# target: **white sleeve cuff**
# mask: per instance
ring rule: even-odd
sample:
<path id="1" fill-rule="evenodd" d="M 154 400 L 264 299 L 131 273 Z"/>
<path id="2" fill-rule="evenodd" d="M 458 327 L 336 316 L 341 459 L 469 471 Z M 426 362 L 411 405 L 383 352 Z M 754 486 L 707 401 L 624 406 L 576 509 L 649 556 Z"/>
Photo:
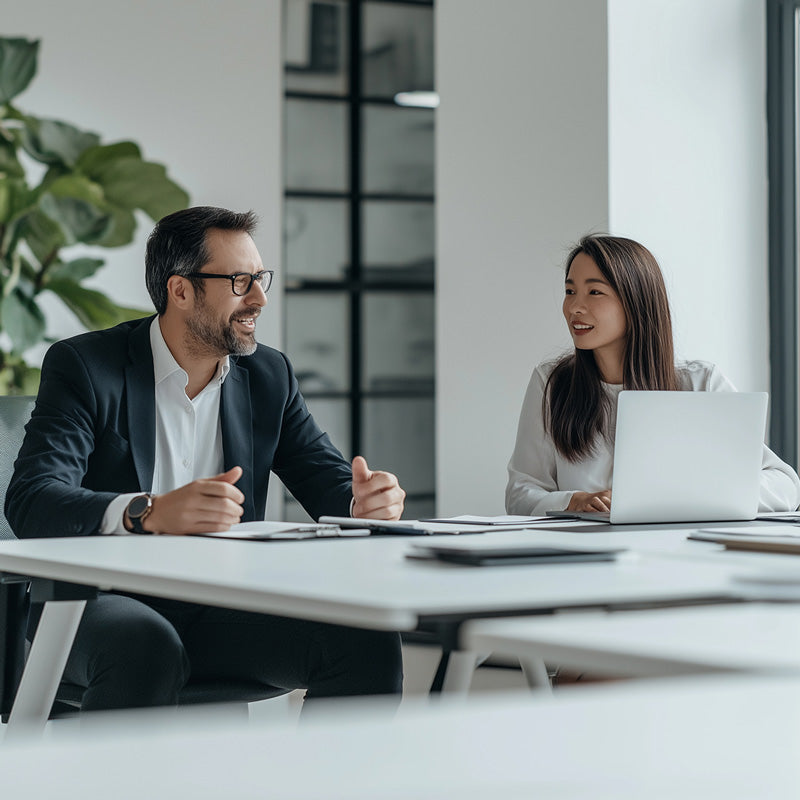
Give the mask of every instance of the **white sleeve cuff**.
<path id="1" fill-rule="evenodd" d="M 141 492 L 119 495 L 109 503 L 103 517 L 100 529 L 100 534 L 115 535 L 129 535 L 133 533 L 125 528 L 123 523 L 124 513 L 128 505 L 133 498 L 139 496 Z"/>

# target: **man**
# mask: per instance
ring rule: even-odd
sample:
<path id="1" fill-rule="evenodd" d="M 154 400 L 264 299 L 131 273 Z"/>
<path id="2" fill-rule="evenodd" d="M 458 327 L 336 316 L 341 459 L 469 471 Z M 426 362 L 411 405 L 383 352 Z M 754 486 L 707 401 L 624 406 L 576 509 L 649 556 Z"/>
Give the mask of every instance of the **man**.
<path id="1" fill-rule="evenodd" d="M 146 283 L 158 315 L 55 343 L 45 357 L 39 394 L 7 493 L 5 513 L 17 537 L 196 533 L 228 529 L 234 523 L 264 518 L 269 474 L 273 470 L 313 518 L 326 514 L 398 519 L 406 496 L 393 474 L 371 471 L 360 456 L 350 466 L 310 416 L 286 356 L 255 341 L 256 320 L 266 304 L 272 273 L 264 269 L 251 235 L 256 223 L 254 214 L 200 206 L 170 215 L 158 222 L 146 245 Z M 174 704 L 188 677 L 248 679 L 288 689 L 307 688 L 307 698 L 401 692 L 402 675 L 399 636 L 121 593 L 103 593 L 86 607 L 65 672 L 65 681 L 86 687 L 82 707 L 87 710 Z"/>

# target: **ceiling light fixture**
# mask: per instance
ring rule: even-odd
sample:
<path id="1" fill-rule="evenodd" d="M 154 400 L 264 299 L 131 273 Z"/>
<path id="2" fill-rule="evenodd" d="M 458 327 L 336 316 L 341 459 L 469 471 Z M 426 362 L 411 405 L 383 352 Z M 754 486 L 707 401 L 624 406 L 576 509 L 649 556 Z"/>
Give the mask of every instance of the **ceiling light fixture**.
<path id="1" fill-rule="evenodd" d="M 411 91 L 407 92 L 401 92 L 394 95 L 394 102 L 398 105 L 408 107 L 431 108 L 437 108 L 439 105 L 439 96 L 437 92 L 433 91 Z"/>

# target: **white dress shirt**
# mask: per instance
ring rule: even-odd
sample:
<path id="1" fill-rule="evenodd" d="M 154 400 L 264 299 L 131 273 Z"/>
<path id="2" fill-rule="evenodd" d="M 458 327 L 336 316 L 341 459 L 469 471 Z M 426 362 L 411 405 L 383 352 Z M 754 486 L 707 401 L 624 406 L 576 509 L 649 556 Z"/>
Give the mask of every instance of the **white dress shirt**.
<path id="1" fill-rule="evenodd" d="M 154 494 L 161 494 L 178 488 L 200 478 L 208 478 L 224 471 L 224 459 L 219 411 L 222 385 L 230 369 L 229 356 L 222 359 L 213 378 L 194 399 L 187 397 L 188 375 L 179 365 L 166 345 L 157 316 L 150 326 L 150 339 L 153 356 L 155 391 L 155 456 L 153 481 L 149 491 Z M 127 503 L 139 493 L 118 495 L 109 505 L 104 515 L 100 532 L 106 534 L 128 534 L 122 522 Z"/>
<path id="2" fill-rule="evenodd" d="M 594 452 L 576 462 L 571 462 L 558 452 L 551 437 L 545 430 L 542 409 L 545 384 L 556 363 L 552 361 L 537 365 L 532 375 L 522 407 L 515 448 L 508 466 L 509 477 L 506 490 L 506 510 L 509 514 L 542 515 L 549 511 L 566 510 L 574 491 L 594 493 L 612 488 L 614 430 L 597 442 Z M 794 470 L 764 445 L 763 451 L 759 511 L 794 511 L 800 502 L 800 480 Z M 734 387 L 715 365 L 701 361 L 676 362 L 676 369 L 681 387 L 685 391 L 735 391 Z M 616 420 L 617 400 L 623 385 L 602 384 L 611 398 L 610 419 Z"/>

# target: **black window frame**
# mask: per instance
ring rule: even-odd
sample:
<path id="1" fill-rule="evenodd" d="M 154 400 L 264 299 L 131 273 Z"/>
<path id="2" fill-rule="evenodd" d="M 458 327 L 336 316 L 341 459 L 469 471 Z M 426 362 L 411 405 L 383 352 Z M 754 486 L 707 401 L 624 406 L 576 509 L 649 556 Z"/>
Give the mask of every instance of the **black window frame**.
<path id="1" fill-rule="evenodd" d="M 348 103 L 348 189 L 341 191 L 301 190 L 284 187 L 283 200 L 322 199 L 347 201 L 349 216 L 349 273 L 341 280 L 292 279 L 284 284 L 285 303 L 291 295 L 314 294 L 346 294 L 349 302 L 349 386 L 342 390 L 303 390 L 312 407 L 314 399 L 346 400 L 349 404 L 350 454 L 363 454 L 365 449 L 364 401 L 388 399 L 429 399 L 436 402 L 435 375 L 431 389 L 412 387 L 387 389 L 365 388 L 362 380 L 365 354 L 364 341 L 364 300 L 369 293 L 418 293 L 435 295 L 435 277 L 397 280 L 387 279 L 371 280 L 363 268 L 363 203 L 371 201 L 386 201 L 402 203 L 430 203 L 435 212 L 435 192 L 421 194 L 373 192 L 362 190 L 363 148 L 363 108 L 383 106 L 398 108 L 392 98 L 363 93 L 361 53 L 363 10 L 367 3 L 435 8 L 435 0 L 347 0 L 347 7 L 349 60 L 348 91 L 342 95 L 283 88 L 284 102 L 294 100 L 339 103 Z M 435 504 L 435 486 L 431 492 L 408 493 L 407 500 Z M 404 108 L 404 113 L 430 113 L 430 109 Z"/>
<path id="2" fill-rule="evenodd" d="M 767 0 L 767 119 L 768 141 L 769 346 L 771 409 L 769 435 L 770 446 L 782 458 L 796 468 L 798 463 L 798 281 L 798 214 L 800 210 L 798 176 L 798 117 L 800 105 L 797 101 L 798 83 L 798 18 L 800 14 L 800 0 Z"/>

